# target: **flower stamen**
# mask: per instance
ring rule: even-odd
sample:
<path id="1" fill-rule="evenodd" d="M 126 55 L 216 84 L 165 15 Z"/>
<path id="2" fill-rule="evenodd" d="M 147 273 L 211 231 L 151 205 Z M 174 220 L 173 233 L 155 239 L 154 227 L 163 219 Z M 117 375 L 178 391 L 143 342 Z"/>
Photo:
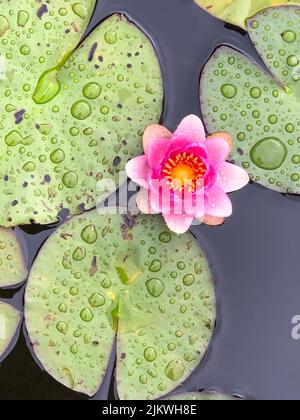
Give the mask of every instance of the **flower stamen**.
<path id="1" fill-rule="evenodd" d="M 190 192 L 195 192 L 206 172 L 206 165 L 200 157 L 196 156 L 192 153 L 183 152 L 178 154 L 174 157 L 168 159 L 164 166 L 162 172 L 168 184 L 173 191 L 177 191 L 182 192 L 187 186 L 189 191 Z"/>

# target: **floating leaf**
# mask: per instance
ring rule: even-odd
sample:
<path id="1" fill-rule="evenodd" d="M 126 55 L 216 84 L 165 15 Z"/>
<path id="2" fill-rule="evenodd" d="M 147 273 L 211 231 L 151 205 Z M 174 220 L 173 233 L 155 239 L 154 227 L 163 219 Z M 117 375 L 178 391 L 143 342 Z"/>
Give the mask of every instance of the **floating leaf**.
<path id="1" fill-rule="evenodd" d="M 166 399 L 169 400 L 174 400 L 187 401 L 191 400 L 198 401 L 235 401 L 238 399 L 231 396 L 223 395 L 225 394 L 209 393 L 200 393 L 194 392 L 196 393 L 192 393 L 180 394 L 174 395 Z"/>
<path id="2" fill-rule="evenodd" d="M 20 314 L 15 308 L 10 305 L 0 301 L 0 359 L 8 348 L 13 338 L 16 333 L 18 326 L 20 322 Z"/>
<path id="3" fill-rule="evenodd" d="M 247 26 L 254 44 L 272 73 L 273 77 L 265 72 L 246 56 L 228 47 L 222 47 L 217 50 L 206 65 L 201 78 L 201 104 L 204 121 L 209 132 L 220 131 L 227 131 L 234 137 L 233 158 L 235 163 L 247 170 L 253 180 L 271 189 L 286 193 L 300 194 L 300 128 L 299 110 L 300 106 L 300 61 L 299 57 L 300 43 L 300 8 L 291 6 L 266 10 L 247 22 Z"/>
<path id="4" fill-rule="evenodd" d="M 20 245 L 12 229 L 8 229 L 0 228 L 0 288 L 11 286 L 15 285 L 24 281 L 27 275 L 27 271 L 22 250 Z"/>
<path id="5" fill-rule="evenodd" d="M 128 159 L 141 153 L 141 134 L 146 126 L 160 119 L 162 108 L 162 80 L 160 67 L 152 44 L 142 32 L 122 15 L 113 15 L 101 24 L 79 47 L 75 49 L 89 21 L 95 2 L 90 0 L 83 3 L 50 0 L 44 3 L 25 0 L 19 0 L 17 10 L 9 0 L 0 3 L 0 39 L 1 43 L 0 62 L 3 71 L 0 82 L 1 109 L 0 126 L 2 140 L 0 166 L 2 210 L 0 216 L 0 225 L 11 226 L 33 222 L 44 224 L 56 221 L 63 210 L 68 215 L 78 214 L 95 206 L 98 197 L 104 198 L 104 192 L 97 188 L 97 182 L 107 178 L 118 183 L 118 172 L 123 169 Z"/>
<path id="6" fill-rule="evenodd" d="M 198 5 L 216 17 L 224 21 L 240 27 L 245 28 L 246 20 L 266 8 L 274 6 L 289 5 L 300 5 L 300 0 L 194 0 Z"/>
<path id="7" fill-rule="evenodd" d="M 114 340 L 117 334 L 117 388 L 121 399 L 155 399 L 168 393 L 186 379 L 203 358 L 212 335 L 215 319 L 215 301 L 213 284 L 207 262 L 192 236 L 188 234 L 179 237 L 168 232 L 165 224 L 159 216 L 139 216 L 136 220 L 118 216 L 100 216 L 94 211 L 83 216 L 74 218 L 58 229 L 43 247 L 33 267 L 27 287 L 25 302 L 26 324 L 35 353 L 46 369 L 54 378 L 68 387 L 91 396 L 97 391 L 105 374 Z"/>

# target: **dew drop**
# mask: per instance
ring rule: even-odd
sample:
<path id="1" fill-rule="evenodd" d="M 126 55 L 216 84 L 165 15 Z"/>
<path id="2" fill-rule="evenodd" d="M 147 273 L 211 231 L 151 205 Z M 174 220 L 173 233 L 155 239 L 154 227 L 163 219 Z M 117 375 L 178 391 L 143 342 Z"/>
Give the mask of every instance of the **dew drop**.
<path id="1" fill-rule="evenodd" d="M 222 94 L 225 98 L 230 99 L 234 98 L 237 94 L 237 89 L 234 85 L 230 84 L 223 84 L 221 87 L 221 92 Z"/>
<path id="2" fill-rule="evenodd" d="M 276 115 L 270 115 L 268 119 L 269 123 L 272 124 L 276 124 L 278 121 L 278 119 Z"/>
<path id="3" fill-rule="evenodd" d="M 286 125 L 285 128 L 286 132 L 291 133 L 293 133 L 295 129 L 295 126 L 292 124 L 290 123 Z"/>
<path id="4" fill-rule="evenodd" d="M 111 31 L 107 31 L 104 36 L 105 40 L 108 44 L 112 44 L 111 45 L 116 43 L 117 41 L 117 35 L 115 31 L 109 30 Z"/>
<path id="5" fill-rule="evenodd" d="M 75 188 L 78 182 L 78 177 L 76 173 L 72 171 L 69 171 L 64 174 L 62 179 L 63 183 L 66 187 L 72 189 L 70 188 Z"/>
<path id="6" fill-rule="evenodd" d="M 159 238 L 160 242 L 165 243 L 169 243 L 171 240 L 171 236 L 170 232 L 166 231 L 164 232 L 162 232 L 159 236 Z"/>
<path id="7" fill-rule="evenodd" d="M 292 162 L 295 164 L 299 164 L 300 162 L 300 155 L 294 155 L 292 158 Z"/>
<path id="8" fill-rule="evenodd" d="M 81 3 L 76 3 L 72 5 L 72 9 L 74 13 L 75 14 L 80 17 L 80 18 L 84 20 L 86 18 L 87 12 L 86 7 Z"/>
<path id="9" fill-rule="evenodd" d="M 81 237 L 86 243 L 91 244 L 92 244 L 96 242 L 98 238 L 98 234 L 94 224 L 92 224 L 87 226 L 82 230 L 81 235 Z"/>
<path id="10" fill-rule="evenodd" d="M 76 261 L 82 261 L 86 256 L 86 251 L 84 247 L 80 246 L 78 247 L 77 247 L 73 253 L 73 259 Z"/>
<path id="11" fill-rule="evenodd" d="M 185 286 L 189 286 L 193 284 L 195 281 L 195 276 L 192 274 L 188 274 L 184 276 L 183 281 L 183 282 Z"/>
<path id="12" fill-rule="evenodd" d="M 9 28 L 9 23 L 6 17 L 2 15 L 0 15 L 0 36 L 3 36 Z"/>
<path id="13" fill-rule="evenodd" d="M 109 107 L 105 106 L 103 106 L 100 108 L 100 112 L 104 115 L 108 115 L 110 110 Z"/>
<path id="14" fill-rule="evenodd" d="M 77 344 L 73 344 L 70 348 L 70 352 L 75 355 L 76 354 L 78 353 L 78 348 Z"/>
<path id="15" fill-rule="evenodd" d="M 79 292 L 77 287 L 73 286 L 72 288 L 71 286 L 70 293 L 73 297 L 74 296 L 78 295 L 78 291 Z"/>
<path id="16" fill-rule="evenodd" d="M 85 85 L 85 87 L 83 89 L 83 95 L 88 99 L 95 99 L 99 97 L 101 93 L 102 90 L 99 84 L 92 82 Z"/>
<path id="17" fill-rule="evenodd" d="M 259 22 L 257 20 L 253 20 L 251 23 L 251 28 L 253 29 L 257 29 L 259 26 Z"/>
<path id="18" fill-rule="evenodd" d="M 147 381 L 147 376 L 145 375 L 141 375 L 139 378 L 140 383 L 145 385 L 146 383 L 147 385 L 148 379 Z"/>
<path id="19" fill-rule="evenodd" d="M 112 283 L 109 277 L 107 276 L 105 276 L 101 283 L 102 287 L 105 289 L 107 289 L 111 287 Z"/>
<path id="20" fill-rule="evenodd" d="M 145 349 L 144 354 L 144 358 L 149 362 L 153 362 L 157 357 L 157 353 L 155 349 L 151 347 L 149 347 Z"/>
<path id="21" fill-rule="evenodd" d="M 58 79 L 58 71 L 56 67 L 47 71 L 41 76 L 37 84 L 37 86 L 33 95 L 33 100 L 38 104 L 44 104 L 49 102 L 58 95 L 61 89 L 61 85 Z"/>
<path id="22" fill-rule="evenodd" d="M 102 294 L 98 293 L 94 293 L 94 294 L 90 296 L 89 301 L 89 305 L 90 303 L 91 307 L 96 308 L 103 306 L 105 303 L 105 298 Z"/>
<path id="23" fill-rule="evenodd" d="M 27 172 L 33 172 L 35 170 L 36 166 L 34 163 L 35 162 L 27 162 L 23 167 L 23 169 Z"/>
<path id="24" fill-rule="evenodd" d="M 76 136 L 78 135 L 80 131 L 79 130 L 77 127 L 71 127 L 70 130 L 70 134 L 75 137 Z"/>
<path id="25" fill-rule="evenodd" d="M 58 11 L 61 16 L 66 16 L 68 12 L 66 8 L 60 8 Z"/>
<path id="26" fill-rule="evenodd" d="M 67 306 L 63 303 L 61 303 L 58 308 L 59 311 L 63 313 L 66 313 L 67 311 Z"/>
<path id="27" fill-rule="evenodd" d="M 299 64 L 299 60 L 298 60 L 297 56 L 293 55 L 292 55 L 288 56 L 288 57 L 286 61 L 287 63 L 290 67 L 294 67 L 298 65 Z"/>
<path id="28" fill-rule="evenodd" d="M 65 158 L 65 154 L 63 150 L 61 149 L 55 149 L 50 155 L 50 159 L 53 163 L 57 164 L 63 162 Z"/>
<path id="29" fill-rule="evenodd" d="M 58 322 L 56 325 L 57 332 L 58 330 L 61 334 L 66 335 L 68 331 L 68 325 L 64 322 Z"/>
<path id="30" fill-rule="evenodd" d="M 71 111 L 73 117 L 79 120 L 84 120 L 90 116 L 92 111 L 91 105 L 86 101 L 82 100 L 80 100 L 73 104 Z"/>
<path id="31" fill-rule="evenodd" d="M 169 343 L 168 346 L 167 345 L 169 351 L 174 351 L 176 347 L 174 343 Z"/>
<path id="32" fill-rule="evenodd" d="M 288 30 L 284 32 L 281 35 L 282 39 L 286 42 L 288 43 L 292 43 L 295 42 L 296 38 L 296 34 L 295 32 L 291 30 Z"/>
<path id="33" fill-rule="evenodd" d="M 80 315 L 81 319 L 85 322 L 91 322 L 93 320 L 94 316 L 92 311 L 88 308 L 84 308 L 80 313 Z"/>
<path id="34" fill-rule="evenodd" d="M 185 263 L 182 261 L 180 261 L 179 263 L 178 261 L 177 268 L 182 271 L 183 270 L 185 269 Z"/>
<path id="35" fill-rule="evenodd" d="M 174 381 L 174 382 L 179 380 L 182 378 L 184 374 L 185 368 L 181 360 L 174 360 L 170 362 L 165 369 L 165 374 L 170 380 Z"/>
<path id="36" fill-rule="evenodd" d="M 255 99 L 259 98 L 261 95 L 261 89 L 257 87 L 253 87 L 252 89 L 251 87 L 250 93 L 251 97 Z"/>
<path id="37" fill-rule="evenodd" d="M 161 270 L 162 266 L 162 265 L 161 261 L 160 261 L 156 259 L 152 261 L 149 267 L 149 271 L 154 272 L 159 272 Z"/>
<path id="38" fill-rule="evenodd" d="M 287 154 L 287 150 L 285 145 L 277 138 L 273 137 L 269 137 L 259 141 L 259 142 L 254 145 L 250 153 L 250 157 L 254 164 L 260 168 L 268 170 L 274 170 L 278 168 L 282 165 L 286 158 Z"/>
<path id="39" fill-rule="evenodd" d="M 159 297 L 164 292 L 165 288 L 165 286 L 162 281 L 156 278 L 153 278 L 146 281 L 146 287 L 150 295 L 154 297 Z"/>
<path id="40" fill-rule="evenodd" d="M 18 13 L 17 23 L 19 27 L 25 27 L 29 19 L 29 13 L 27 11 L 21 10 Z"/>

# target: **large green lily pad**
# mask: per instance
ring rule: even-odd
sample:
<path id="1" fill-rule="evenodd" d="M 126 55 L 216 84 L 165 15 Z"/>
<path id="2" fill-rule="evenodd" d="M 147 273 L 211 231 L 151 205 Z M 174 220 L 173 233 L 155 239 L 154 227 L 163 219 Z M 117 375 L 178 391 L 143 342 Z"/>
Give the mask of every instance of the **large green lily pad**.
<path id="1" fill-rule="evenodd" d="M 287 5 L 300 5 L 300 0 L 194 0 L 198 5 L 216 17 L 224 21 L 243 28 L 246 29 L 246 20 L 252 17 L 259 12 L 266 8 L 274 6 Z"/>
<path id="2" fill-rule="evenodd" d="M 23 253 L 19 242 L 13 230 L 9 229 L 0 228 L 0 288 L 12 286 L 20 283 L 25 280 L 27 275 L 27 271 Z"/>
<path id="3" fill-rule="evenodd" d="M 18 326 L 20 322 L 20 314 L 15 308 L 10 305 L 0 301 L 0 359 L 8 348 L 13 338 L 16 333 Z"/>
<path id="4" fill-rule="evenodd" d="M 155 399 L 165 395 L 186 379 L 203 358 L 212 335 L 216 316 L 214 289 L 211 275 L 206 259 L 190 233 L 180 237 L 169 232 L 161 216 L 141 216 L 134 218 L 115 216 L 100 216 L 94 211 L 72 219 L 57 230 L 43 247 L 33 267 L 27 286 L 25 301 L 26 324 L 35 353 L 45 368 L 54 378 L 68 387 L 91 396 L 95 394 L 101 384 L 107 368 L 114 340 L 117 335 L 117 389 L 121 399 Z"/>
<path id="5" fill-rule="evenodd" d="M 187 401 L 191 400 L 198 401 L 235 401 L 238 399 L 236 398 L 231 396 L 223 395 L 225 394 L 209 393 L 204 393 L 196 392 L 194 393 L 186 393 L 174 395 L 169 397 L 168 400 L 174 400 Z"/>
<path id="6" fill-rule="evenodd" d="M 124 16 L 119 14 L 109 17 L 76 49 L 94 8 L 95 1 L 76 2 L 56 0 L 41 2 L 30 0 L 19 0 L 17 6 L 13 2 L 6 0 L 0 3 L 0 62 L 2 69 L 0 84 L 0 100 L 2 112 L 0 118 L 0 138 L 2 142 L 0 155 L 1 203 L 0 225 L 8 227 L 33 222 L 44 224 L 56 221 L 61 213 L 74 215 L 96 206 L 98 196 L 103 196 L 103 191 L 97 189 L 97 182 L 107 177 L 118 184 L 118 172 L 123 170 L 128 159 L 141 153 L 141 135 L 146 125 L 159 121 L 162 109 L 163 93 L 161 71 L 153 46 L 147 36 Z"/>
<path id="7" fill-rule="evenodd" d="M 209 132 L 220 131 L 227 131 L 234 137 L 234 144 L 232 158 L 237 164 L 247 170 L 251 178 L 257 182 L 276 191 L 299 194 L 300 188 L 300 64 L 299 56 L 300 44 L 300 8 L 291 6 L 268 9 L 247 22 L 250 37 L 272 74 L 269 74 L 256 65 L 251 59 L 231 48 L 223 46 L 215 52 L 203 70 L 201 81 L 201 107 L 206 127 Z"/>

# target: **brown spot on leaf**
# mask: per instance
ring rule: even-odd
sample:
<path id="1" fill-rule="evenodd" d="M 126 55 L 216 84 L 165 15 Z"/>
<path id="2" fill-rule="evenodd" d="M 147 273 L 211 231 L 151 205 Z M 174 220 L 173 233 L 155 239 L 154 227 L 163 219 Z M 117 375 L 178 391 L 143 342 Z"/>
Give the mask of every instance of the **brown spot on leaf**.
<path id="1" fill-rule="evenodd" d="M 62 233 L 61 235 L 60 233 L 60 237 L 65 240 L 68 240 L 69 238 L 73 238 L 73 235 L 71 234 L 66 233 Z"/>
<path id="2" fill-rule="evenodd" d="M 121 226 L 121 233 L 124 240 L 132 240 L 133 238 L 132 228 L 137 224 L 137 217 L 129 214 L 123 216 L 124 223 Z"/>
<path id="3" fill-rule="evenodd" d="M 97 257 L 95 256 L 94 255 L 91 267 L 89 271 L 89 273 L 91 277 L 95 275 L 98 272 L 98 268 Z"/>

